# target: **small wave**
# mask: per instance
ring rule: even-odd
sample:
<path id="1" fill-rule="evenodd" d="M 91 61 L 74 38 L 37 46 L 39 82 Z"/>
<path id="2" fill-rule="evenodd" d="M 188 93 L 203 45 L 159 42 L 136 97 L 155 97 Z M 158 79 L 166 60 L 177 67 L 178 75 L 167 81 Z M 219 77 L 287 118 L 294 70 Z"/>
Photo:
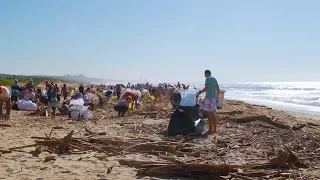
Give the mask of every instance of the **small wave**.
<path id="1" fill-rule="evenodd" d="M 320 82 L 280 82 L 276 83 L 244 83 L 222 84 L 221 87 L 222 89 L 226 90 L 228 95 L 235 97 L 249 98 L 253 99 L 262 100 L 266 100 L 270 101 L 288 103 L 301 105 L 314 106 L 320 107 Z"/>

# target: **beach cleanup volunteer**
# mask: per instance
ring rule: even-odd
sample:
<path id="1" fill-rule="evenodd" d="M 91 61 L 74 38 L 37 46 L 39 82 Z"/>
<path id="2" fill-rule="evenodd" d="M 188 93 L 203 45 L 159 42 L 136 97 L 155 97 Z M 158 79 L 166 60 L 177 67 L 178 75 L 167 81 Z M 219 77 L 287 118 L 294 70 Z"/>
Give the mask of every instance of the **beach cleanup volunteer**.
<path id="1" fill-rule="evenodd" d="M 217 99 L 220 93 L 220 89 L 217 80 L 213 77 L 211 76 L 211 72 L 210 70 L 206 70 L 205 73 L 206 80 L 205 81 L 205 87 L 200 91 L 199 91 L 197 96 L 198 96 L 204 92 L 206 92 L 206 94 L 205 98 L 203 102 L 203 110 L 207 112 L 209 124 L 209 134 L 216 132 L 216 115 L 215 113 L 217 109 Z"/>
<path id="2" fill-rule="evenodd" d="M 11 105 L 11 101 L 10 96 L 11 98 L 10 94 L 11 96 L 10 90 L 4 86 L 0 86 L 0 119 L 2 119 L 3 115 L 3 113 L 2 108 L 5 103 L 6 107 L 6 119 L 10 120 Z"/>
<path id="3" fill-rule="evenodd" d="M 128 111 L 129 107 L 129 105 L 132 101 L 131 97 L 128 97 L 128 98 L 120 100 L 114 107 L 114 110 L 118 112 L 118 117 L 121 117 L 119 116 L 123 117 L 126 112 Z"/>
<path id="4" fill-rule="evenodd" d="M 15 79 L 13 84 L 11 86 L 11 102 L 14 103 L 18 102 L 19 98 L 19 93 L 20 87 L 18 83 L 18 81 L 19 80 Z"/>

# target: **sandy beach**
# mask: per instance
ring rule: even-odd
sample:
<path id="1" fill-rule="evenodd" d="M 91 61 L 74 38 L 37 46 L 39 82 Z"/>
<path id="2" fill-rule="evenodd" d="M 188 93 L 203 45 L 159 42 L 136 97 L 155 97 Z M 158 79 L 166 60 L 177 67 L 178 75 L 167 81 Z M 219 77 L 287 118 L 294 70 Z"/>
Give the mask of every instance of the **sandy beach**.
<path id="1" fill-rule="evenodd" d="M 119 159 L 141 160 L 159 162 L 172 162 L 173 157 L 178 162 L 190 163 L 239 165 L 238 171 L 224 176 L 219 176 L 220 180 L 232 177 L 236 179 L 285 179 L 289 177 L 299 179 L 320 179 L 320 141 L 320 121 L 313 119 L 305 118 L 304 116 L 262 106 L 257 106 L 239 101 L 226 100 L 223 109 L 219 111 L 218 132 L 207 137 L 192 139 L 183 136 L 183 140 L 172 137 L 171 141 L 177 143 L 188 143 L 192 145 L 188 152 L 178 149 L 173 153 L 160 151 L 148 151 L 148 149 L 132 151 L 128 149 L 121 151 L 121 155 L 114 153 L 103 153 L 89 150 L 85 152 L 57 154 L 53 152 L 48 152 L 45 148 L 40 150 L 33 147 L 10 150 L 8 149 L 26 145 L 35 144 L 35 139 L 30 137 L 46 137 L 52 132 L 51 137 L 61 138 L 74 131 L 72 137 L 85 138 L 100 133 L 97 137 L 105 137 L 120 142 L 125 140 L 138 143 L 163 141 L 166 139 L 165 134 L 169 121 L 167 115 L 169 111 L 168 102 L 163 102 L 156 105 L 156 115 L 149 112 L 155 112 L 146 105 L 140 110 L 133 111 L 128 115 L 122 118 L 118 118 L 112 108 L 96 109 L 94 116 L 91 120 L 75 121 L 68 120 L 67 116 L 58 116 L 54 119 L 32 115 L 31 112 L 13 111 L 10 121 L 1 121 L 0 174 L 0 179 L 12 180 L 17 179 L 38 179 L 64 179 L 68 180 L 83 179 L 111 179 L 127 180 L 134 179 L 171 179 L 162 177 L 150 176 L 136 176 L 139 169 L 119 164 Z M 284 146 L 289 148 L 291 152 L 308 167 L 300 168 L 293 165 L 283 169 L 283 174 L 273 175 L 278 171 L 274 169 L 260 168 L 259 178 L 254 175 L 248 176 L 246 169 L 240 166 L 257 165 L 265 163 L 277 157 L 278 153 Z M 280 128 L 261 121 L 256 121 L 245 123 L 238 123 L 232 120 L 239 118 L 255 116 L 256 115 L 266 115 L 272 117 L 274 121 L 284 124 L 290 128 Z"/>

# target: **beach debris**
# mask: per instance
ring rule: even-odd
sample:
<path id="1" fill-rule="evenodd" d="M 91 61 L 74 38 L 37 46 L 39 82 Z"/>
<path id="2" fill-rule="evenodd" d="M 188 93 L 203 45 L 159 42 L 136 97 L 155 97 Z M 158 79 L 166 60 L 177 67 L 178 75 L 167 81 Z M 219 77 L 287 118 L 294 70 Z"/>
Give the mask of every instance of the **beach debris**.
<path id="1" fill-rule="evenodd" d="M 235 115 L 244 114 L 244 111 L 236 110 L 232 111 L 221 111 L 217 112 L 217 115 Z"/>
<path id="2" fill-rule="evenodd" d="M 9 124 L 6 124 L 2 123 L 1 122 L 0 127 L 13 127 Z"/>
<path id="3" fill-rule="evenodd" d="M 70 127 L 54 132 L 46 133 L 44 137 L 30 137 L 36 140 L 34 144 L 10 148 L 9 152 L 31 147 L 54 154 L 78 154 L 81 161 L 90 161 L 95 158 L 99 161 L 105 161 L 117 159 L 121 166 L 136 167 L 138 176 L 148 176 L 153 178 L 165 176 L 177 179 L 184 177 L 203 179 L 244 179 L 282 179 L 298 177 L 307 177 L 300 168 L 316 167 L 319 163 L 320 137 L 316 131 L 319 125 L 306 123 L 292 126 L 280 114 L 269 113 L 269 110 L 254 108 L 248 109 L 245 105 L 241 108 L 224 106 L 223 112 L 218 112 L 220 118 L 217 135 L 205 136 L 200 138 L 178 135 L 174 137 L 168 137 L 164 136 L 168 121 L 159 119 L 153 120 L 150 115 L 156 114 L 158 118 L 167 115 L 170 110 L 160 101 L 153 104 L 153 107 L 145 106 L 132 112 L 133 117 L 112 119 L 112 123 L 99 122 L 99 117 L 105 117 L 109 119 L 113 114 L 107 111 L 96 113 L 95 127 L 89 123 L 81 129 L 77 129 L 76 133 L 66 131 Z M 112 167 L 106 166 L 103 170 L 104 175 L 112 172 Z M 279 120 L 261 114 L 271 114 L 276 116 Z M 62 130 L 67 135 L 63 137 Z M 267 112 L 261 113 L 260 109 Z M 235 104 L 231 100 L 229 104 Z M 241 105 L 245 103 L 237 102 Z M 145 115 L 149 119 L 144 119 Z"/>
<path id="4" fill-rule="evenodd" d="M 56 159 L 56 157 L 51 155 L 47 156 L 46 156 L 44 160 L 44 162 L 46 162 L 55 161 Z"/>
<path id="5" fill-rule="evenodd" d="M 237 123 L 247 123 L 255 121 L 260 121 L 266 123 L 267 123 L 276 127 L 283 129 L 288 129 L 292 128 L 288 125 L 287 125 L 274 121 L 273 118 L 270 117 L 265 115 L 258 115 L 254 116 L 245 117 L 237 118 L 232 118 L 232 122 L 233 121 Z"/>
<path id="6" fill-rule="evenodd" d="M 107 174 L 110 174 L 112 172 L 113 166 L 109 167 L 107 169 Z"/>
<path id="7" fill-rule="evenodd" d="M 239 166 L 234 165 L 222 164 L 200 164 L 176 163 L 160 161 L 141 161 L 125 159 L 118 160 L 120 165 L 125 165 L 131 167 L 137 168 L 139 169 L 137 173 L 138 176 L 155 176 L 178 177 L 196 178 L 205 177 L 213 177 L 226 176 L 231 172 L 235 172 Z"/>
<path id="8" fill-rule="evenodd" d="M 308 166 L 301 161 L 287 146 L 283 146 L 284 148 L 283 150 L 279 150 L 276 157 L 272 159 L 271 160 L 270 162 L 273 166 L 278 167 L 289 167 L 294 166 L 300 168 L 308 168 Z"/>

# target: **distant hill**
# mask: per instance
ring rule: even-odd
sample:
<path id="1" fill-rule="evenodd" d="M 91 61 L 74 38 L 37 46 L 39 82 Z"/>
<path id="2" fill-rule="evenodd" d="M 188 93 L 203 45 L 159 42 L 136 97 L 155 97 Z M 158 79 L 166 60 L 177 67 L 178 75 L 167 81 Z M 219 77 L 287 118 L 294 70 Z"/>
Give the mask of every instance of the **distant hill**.
<path id="1" fill-rule="evenodd" d="M 97 78 L 93 78 L 87 77 L 83 75 L 69 75 L 69 74 L 61 76 L 53 76 L 35 75 L 20 75 L 4 74 L 0 74 L 0 82 L 3 81 L 3 83 L 5 78 L 6 80 L 4 81 L 12 81 L 11 84 L 13 81 L 14 78 L 24 81 L 28 81 L 28 79 L 33 78 L 35 81 L 35 79 L 38 81 L 43 80 L 59 80 L 69 82 L 90 83 L 94 83 L 96 84 L 100 83 L 104 83 L 103 84 L 107 82 L 110 83 L 125 83 L 124 81 L 114 80 Z"/>

